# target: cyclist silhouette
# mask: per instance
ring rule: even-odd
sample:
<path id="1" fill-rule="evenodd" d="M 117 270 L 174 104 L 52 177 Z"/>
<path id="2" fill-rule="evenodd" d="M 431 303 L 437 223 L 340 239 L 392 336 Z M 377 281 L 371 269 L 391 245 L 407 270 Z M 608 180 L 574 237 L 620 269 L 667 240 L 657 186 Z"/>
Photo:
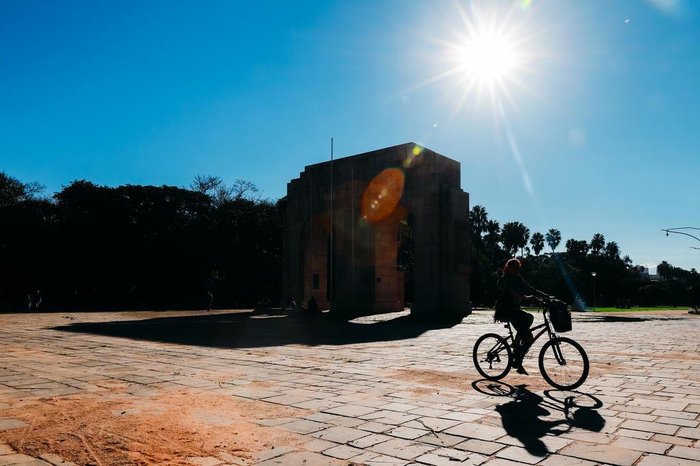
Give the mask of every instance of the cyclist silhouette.
<path id="1" fill-rule="evenodd" d="M 518 373 L 528 375 L 527 371 L 522 366 L 522 360 L 527 349 L 534 339 L 530 328 L 535 317 L 521 309 L 522 298 L 531 295 L 538 295 L 544 297 L 549 296 L 545 293 L 536 289 L 524 280 L 520 274 L 521 264 L 518 259 L 513 258 L 508 260 L 498 281 L 498 296 L 495 308 L 495 320 L 510 323 L 517 331 L 514 344 L 514 358 L 513 365 Z"/>

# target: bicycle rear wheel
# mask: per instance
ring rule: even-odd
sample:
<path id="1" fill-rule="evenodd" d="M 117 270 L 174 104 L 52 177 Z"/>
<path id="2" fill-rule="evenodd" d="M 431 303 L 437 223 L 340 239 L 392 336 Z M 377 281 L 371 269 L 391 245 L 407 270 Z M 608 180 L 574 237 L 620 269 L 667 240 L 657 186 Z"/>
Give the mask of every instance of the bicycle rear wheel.
<path id="1" fill-rule="evenodd" d="M 583 348 L 575 341 L 569 338 L 563 337 L 556 337 L 545 343 L 540 351 L 539 360 L 540 371 L 543 377 L 550 385 L 561 390 L 572 390 L 583 384 L 586 379 L 589 372 L 589 360 Z"/>
<path id="2" fill-rule="evenodd" d="M 493 333 L 489 333 L 481 336 L 476 342 L 473 349 L 473 362 L 478 372 L 484 377 L 489 380 L 498 380 L 506 376 L 510 370 L 512 365 L 512 352 L 505 338 Z"/>

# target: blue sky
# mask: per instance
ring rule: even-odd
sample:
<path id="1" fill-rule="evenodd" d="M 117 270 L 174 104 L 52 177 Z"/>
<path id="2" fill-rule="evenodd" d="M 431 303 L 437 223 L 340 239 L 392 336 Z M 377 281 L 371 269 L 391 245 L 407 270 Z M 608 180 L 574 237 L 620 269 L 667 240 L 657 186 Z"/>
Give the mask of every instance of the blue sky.
<path id="1" fill-rule="evenodd" d="M 413 141 L 461 162 L 463 188 L 499 222 L 522 221 L 534 232 L 558 227 L 564 238 L 589 239 L 600 231 L 638 264 L 655 264 L 664 259 L 677 266 L 700 269 L 700 243 L 679 235 L 664 237 L 661 228 L 700 225 L 700 5 L 689 0 L 585 1 L 403 1 L 399 0 L 309 1 L 65 1 L 3 0 L 0 4 L 0 169 L 22 180 L 41 182 L 51 194 L 71 181 L 84 178 L 103 185 L 143 184 L 187 186 L 197 174 L 215 174 L 230 182 L 240 177 L 254 182 L 270 199 L 284 196 L 287 183 L 308 165 L 327 159 L 332 136 L 337 157 Z M 469 87 L 459 73 L 440 78 L 456 64 L 453 50 L 469 37 L 469 24 L 493 29 L 506 38 L 518 63 L 495 82 Z"/>

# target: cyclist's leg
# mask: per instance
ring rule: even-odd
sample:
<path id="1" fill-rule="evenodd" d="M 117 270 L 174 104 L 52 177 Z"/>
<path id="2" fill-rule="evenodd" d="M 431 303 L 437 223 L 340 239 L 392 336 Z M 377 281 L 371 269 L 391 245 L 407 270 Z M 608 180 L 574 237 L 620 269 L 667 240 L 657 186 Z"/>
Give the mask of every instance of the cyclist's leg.
<path id="1" fill-rule="evenodd" d="M 534 316 L 522 310 L 519 310 L 513 314 L 510 320 L 511 324 L 516 330 L 516 334 L 515 341 L 520 343 L 520 345 L 526 350 L 533 341 L 533 335 L 530 329 L 534 320 Z"/>
<path id="2" fill-rule="evenodd" d="M 519 373 L 526 374 L 527 373 L 522 366 L 522 360 L 533 340 L 533 336 L 530 327 L 534 320 L 534 316 L 522 310 L 519 310 L 513 314 L 510 320 L 511 324 L 517 331 L 514 343 L 513 365 Z"/>

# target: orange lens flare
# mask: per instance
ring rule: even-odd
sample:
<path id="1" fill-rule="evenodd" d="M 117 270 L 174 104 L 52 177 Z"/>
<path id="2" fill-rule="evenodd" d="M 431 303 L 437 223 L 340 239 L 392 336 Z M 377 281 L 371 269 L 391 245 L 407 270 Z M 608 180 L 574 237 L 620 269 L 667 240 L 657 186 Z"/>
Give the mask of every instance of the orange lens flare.
<path id="1" fill-rule="evenodd" d="M 397 168 L 390 168 L 382 171 L 372 179 L 363 194 L 361 200 L 361 208 L 362 218 L 368 222 L 373 223 L 378 223 L 390 216 L 393 212 L 401 199 L 403 193 L 405 177 L 402 171 Z"/>

